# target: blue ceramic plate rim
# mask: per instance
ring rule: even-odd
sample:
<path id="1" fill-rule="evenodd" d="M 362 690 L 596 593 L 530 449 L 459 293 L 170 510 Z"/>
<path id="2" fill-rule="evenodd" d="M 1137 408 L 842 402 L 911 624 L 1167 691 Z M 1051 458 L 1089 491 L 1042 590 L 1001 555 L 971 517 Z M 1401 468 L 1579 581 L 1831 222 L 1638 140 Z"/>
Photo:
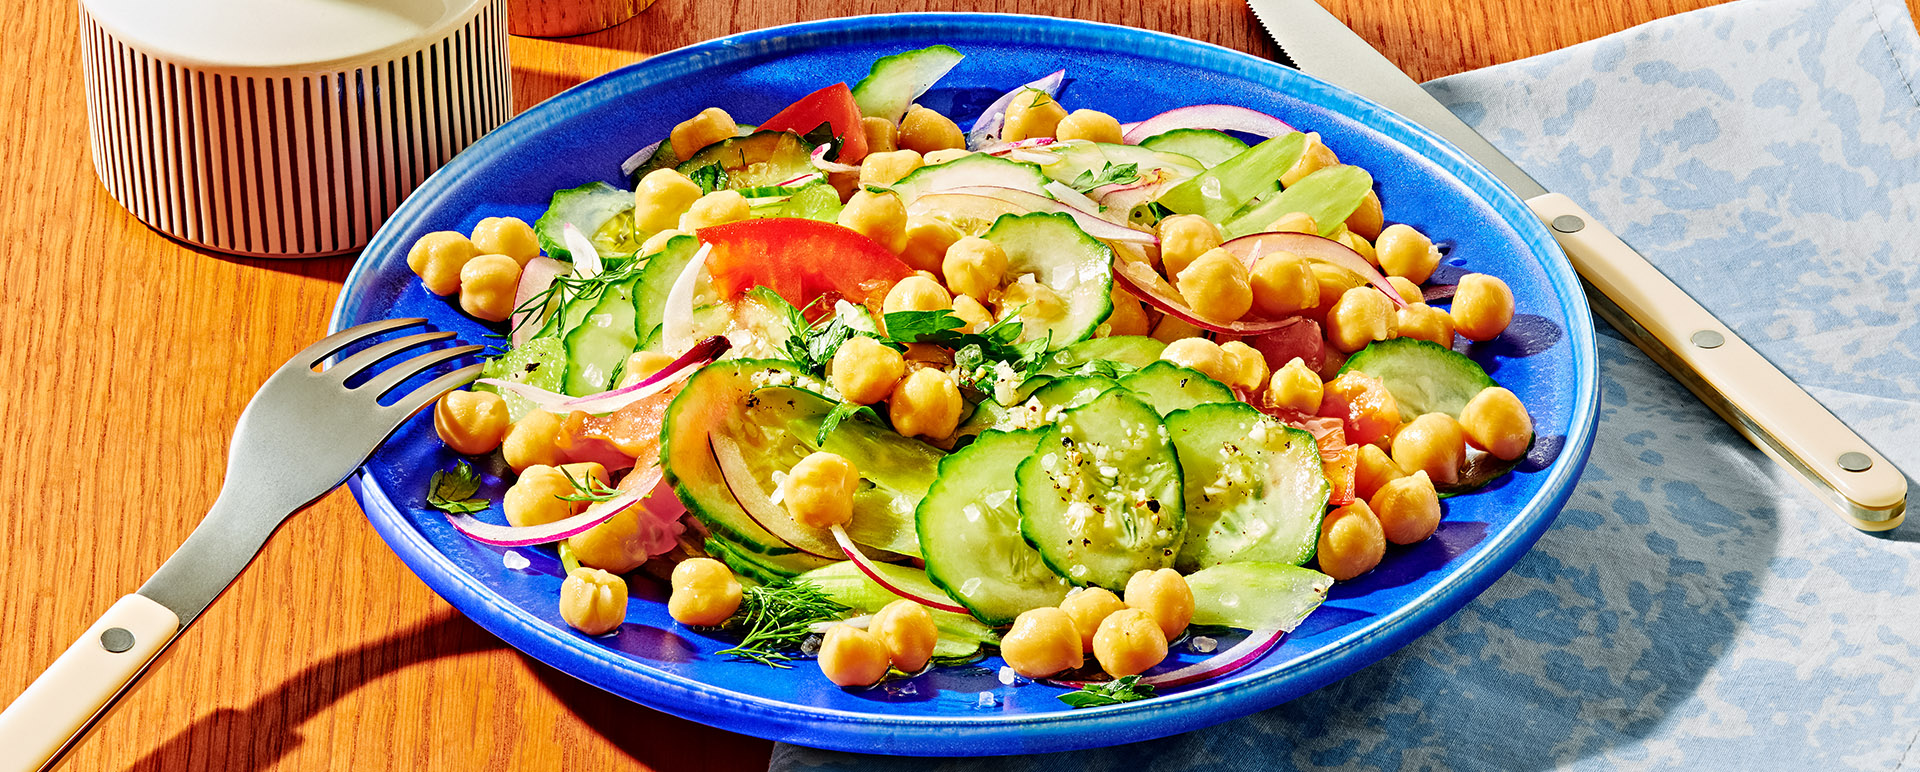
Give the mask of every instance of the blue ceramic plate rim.
<path id="1" fill-rule="evenodd" d="M 1517 196 L 1476 162 L 1438 136 L 1367 99 L 1303 73 L 1241 52 L 1164 33 L 1086 21 L 1012 14 L 902 13 L 805 22 L 738 34 L 666 52 L 579 84 L 512 119 L 429 177 L 376 234 L 343 284 L 330 327 L 344 329 L 358 292 L 378 272 L 376 256 L 399 248 L 393 242 L 422 216 L 435 191 L 460 184 L 488 148 L 566 121 L 574 107 L 606 90 L 648 85 L 718 63 L 815 47 L 853 36 L 901 37 L 922 29 L 1000 25 L 1058 36 L 1077 45 L 1122 50 L 1157 47 L 1159 54 L 1245 80 L 1261 74 L 1287 82 L 1308 101 L 1359 120 L 1438 165 L 1486 202 L 1519 236 L 1539 261 L 1567 315 L 1567 338 L 1574 354 L 1574 400 L 1566 442 L 1535 497 L 1504 528 L 1487 536 L 1492 545 L 1454 566 L 1429 590 L 1398 609 L 1371 619 L 1333 652 L 1315 652 L 1241 672 L 1198 688 L 1143 702 L 1072 712 L 919 717 L 816 708 L 724 690 L 607 655 L 596 643 L 566 634 L 502 598 L 448 560 L 407 518 L 366 469 L 349 479 L 349 486 L 380 536 L 425 583 L 457 609 L 522 652 L 575 677 L 637 702 L 721 728 L 815 747 L 912 755 L 984 755 L 1010 750 L 1070 750 L 1177 734 L 1286 701 L 1352 673 L 1409 643 L 1474 599 L 1530 549 L 1565 504 L 1589 455 L 1598 411 L 1598 364 L 1592 319 L 1579 281 L 1551 235 Z"/>

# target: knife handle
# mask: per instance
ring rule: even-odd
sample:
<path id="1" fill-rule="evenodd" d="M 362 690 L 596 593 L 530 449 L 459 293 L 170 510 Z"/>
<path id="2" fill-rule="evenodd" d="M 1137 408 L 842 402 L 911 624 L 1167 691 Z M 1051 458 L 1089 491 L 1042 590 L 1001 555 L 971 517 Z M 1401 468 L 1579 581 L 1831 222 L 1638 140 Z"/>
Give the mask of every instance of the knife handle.
<path id="1" fill-rule="evenodd" d="M 1550 193 L 1527 200 L 1533 212 L 1546 223 L 1589 288 L 1595 310 L 1768 456 L 1799 474 L 1803 481 L 1829 501 L 1853 527 L 1866 531 L 1890 530 L 1903 522 L 1907 485 L 1904 475 L 1819 403 L 1646 260 L 1565 195 Z"/>
<path id="2" fill-rule="evenodd" d="M 166 607 L 137 593 L 121 598 L 0 713 L 0 772 L 26 772 L 48 769 L 144 671 L 181 629 L 178 617 Z"/>

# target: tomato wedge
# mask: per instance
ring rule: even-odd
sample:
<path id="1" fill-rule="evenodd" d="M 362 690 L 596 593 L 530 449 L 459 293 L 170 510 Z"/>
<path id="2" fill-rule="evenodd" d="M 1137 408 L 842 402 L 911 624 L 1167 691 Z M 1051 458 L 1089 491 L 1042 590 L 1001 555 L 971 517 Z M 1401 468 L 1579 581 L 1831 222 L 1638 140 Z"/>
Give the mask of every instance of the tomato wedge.
<path id="1" fill-rule="evenodd" d="M 778 130 L 803 135 L 824 123 L 829 124 L 834 135 L 843 139 L 840 152 L 835 160 L 840 163 L 857 164 L 868 152 L 867 140 L 861 121 L 861 113 L 847 85 L 843 82 L 820 89 L 798 100 L 761 124 L 759 130 Z"/>
<path id="2" fill-rule="evenodd" d="M 804 308 L 823 296 L 830 294 L 877 309 L 889 288 L 914 272 L 884 246 L 857 232 L 838 225 L 801 218 L 768 218 L 748 220 L 700 229 L 696 236 L 711 247 L 705 266 L 712 286 L 729 300 L 756 286 L 766 286 L 797 307 Z"/>

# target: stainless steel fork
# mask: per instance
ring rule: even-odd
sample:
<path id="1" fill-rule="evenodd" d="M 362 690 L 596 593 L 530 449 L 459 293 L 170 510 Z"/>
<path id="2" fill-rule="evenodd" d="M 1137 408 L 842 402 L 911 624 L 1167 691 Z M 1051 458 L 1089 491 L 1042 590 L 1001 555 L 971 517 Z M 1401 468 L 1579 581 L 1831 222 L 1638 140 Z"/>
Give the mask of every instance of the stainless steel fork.
<path id="1" fill-rule="evenodd" d="M 425 332 L 375 343 L 320 371 L 313 369 L 335 354 L 384 334 L 426 324 L 425 319 L 396 319 L 361 325 L 327 337 L 296 355 L 267 379 L 240 416 L 230 448 L 226 478 L 217 500 L 186 541 L 137 592 L 121 598 L 0 713 L 0 770 L 49 770 L 253 559 L 269 537 L 289 516 L 343 483 L 403 421 L 447 391 L 479 377 L 478 363 L 447 373 L 383 406 L 380 399 L 411 379 L 483 348 L 470 346 L 431 350 L 375 374 L 374 366 L 401 353 L 454 337 L 452 332 Z M 351 378 L 371 374 L 351 388 Z"/>

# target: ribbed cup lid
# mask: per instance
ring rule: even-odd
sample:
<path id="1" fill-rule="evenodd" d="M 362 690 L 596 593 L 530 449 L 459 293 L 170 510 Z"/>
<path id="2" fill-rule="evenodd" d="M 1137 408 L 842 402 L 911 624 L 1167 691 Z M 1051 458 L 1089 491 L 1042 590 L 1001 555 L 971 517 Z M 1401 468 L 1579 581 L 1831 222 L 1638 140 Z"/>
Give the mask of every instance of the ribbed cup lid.
<path id="1" fill-rule="evenodd" d="M 146 53 L 183 64 L 210 69 L 331 70 L 350 68 L 366 61 L 382 61 L 423 48 L 463 21 L 478 0 L 81 0 L 88 13 L 113 36 Z"/>

